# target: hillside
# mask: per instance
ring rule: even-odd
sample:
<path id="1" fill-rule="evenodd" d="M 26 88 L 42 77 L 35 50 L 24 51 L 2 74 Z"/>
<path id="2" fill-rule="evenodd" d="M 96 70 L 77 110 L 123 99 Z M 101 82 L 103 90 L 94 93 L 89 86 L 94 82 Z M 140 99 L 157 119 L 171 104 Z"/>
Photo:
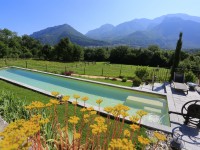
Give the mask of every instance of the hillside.
<path id="1" fill-rule="evenodd" d="M 132 46 L 141 47 L 146 47 L 149 45 L 156 44 L 163 48 L 172 49 L 170 48 L 175 48 L 176 43 L 180 32 L 183 32 L 183 48 L 199 48 L 200 46 L 200 17 L 192 16 L 190 16 L 186 14 L 168 14 L 170 15 L 165 15 L 151 20 L 149 19 L 134 19 L 134 20 L 119 24 L 104 34 L 100 34 L 102 29 L 101 27 L 88 32 L 86 35 L 87 36 L 95 39 L 108 41 L 108 40 L 113 43 L 111 44 L 118 45 L 123 44 Z"/>
<path id="2" fill-rule="evenodd" d="M 188 20 L 184 20 L 179 18 L 173 17 L 175 18 L 165 18 L 160 24 L 156 26 L 151 29 L 144 31 L 138 31 L 131 34 L 127 36 L 113 42 L 114 44 L 118 43 L 125 44 L 133 46 L 140 46 L 145 47 L 149 45 L 154 44 L 158 45 L 163 48 L 175 48 L 179 33 L 183 31 L 183 48 L 196 48 L 200 47 L 200 23 Z"/>
<path id="3" fill-rule="evenodd" d="M 108 43 L 106 42 L 95 40 L 89 38 L 77 31 L 69 25 L 68 24 L 65 24 L 57 26 L 47 28 L 37 32 L 35 32 L 32 34 L 30 36 L 40 41 L 41 43 L 46 44 L 54 45 L 58 43 L 60 40 L 61 39 L 67 37 L 69 38 L 71 42 L 75 43 L 82 46 L 99 46 L 108 45 Z"/>

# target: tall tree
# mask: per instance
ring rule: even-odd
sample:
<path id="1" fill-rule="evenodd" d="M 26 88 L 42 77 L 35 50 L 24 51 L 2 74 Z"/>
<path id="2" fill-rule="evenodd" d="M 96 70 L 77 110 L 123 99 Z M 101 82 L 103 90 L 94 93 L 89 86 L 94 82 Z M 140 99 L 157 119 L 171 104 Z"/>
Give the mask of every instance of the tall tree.
<path id="1" fill-rule="evenodd" d="M 183 33 L 181 31 L 179 35 L 179 40 L 177 42 L 176 48 L 174 56 L 173 64 L 171 69 L 171 73 L 170 82 L 173 78 L 174 74 L 176 68 L 177 68 L 180 61 L 180 56 L 182 45 L 182 37 Z"/>

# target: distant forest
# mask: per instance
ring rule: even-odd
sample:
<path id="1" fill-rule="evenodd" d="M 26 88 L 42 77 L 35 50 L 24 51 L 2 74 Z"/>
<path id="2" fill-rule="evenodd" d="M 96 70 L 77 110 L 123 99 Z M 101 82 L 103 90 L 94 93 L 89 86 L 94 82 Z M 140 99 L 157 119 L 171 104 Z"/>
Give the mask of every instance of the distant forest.
<path id="1" fill-rule="evenodd" d="M 126 46 L 108 47 L 82 47 L 78 45 L 74 44 L 67 38 L 61 39 L 59 43 L 53 46 L 47 45 L 43 45 L 38 41 L 34 39 L 27 35 L 19 36 L 14 32 L 7 29 L 2 29 L 4 30 L 0 30 L 0 58 L 28 58 L 41 59 L 53 61 L 62 61 L 66 62 L 81 61 L 107 61 L 111 63 L 127 64 L 136 65 L 151 66 L 170 67 L 172 66 L 172 62 L 174 55 L 174 50 L 164 50 L 156 45 L 151 45 L 146 48 L 134 48 Z M 200 49 L 195 50 L 181 51 L 181 61 L 179 67 L 191 69 L 200 70 Z"/>

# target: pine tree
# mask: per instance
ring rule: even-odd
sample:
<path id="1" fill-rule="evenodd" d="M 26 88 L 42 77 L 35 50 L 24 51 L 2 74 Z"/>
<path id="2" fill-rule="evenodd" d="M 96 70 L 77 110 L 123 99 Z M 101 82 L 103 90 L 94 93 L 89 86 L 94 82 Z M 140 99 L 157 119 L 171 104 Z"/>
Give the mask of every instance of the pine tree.
<path id="1" fill-rule="evenodd" d="M 179 40 L 177 42 L 176 48 L 174 56 L 173 63 L 171 70 L 171 74 L 170 81 L 173 79 L 175 70 L 178 66 L 180 60 L 180 56 L 182 45 L 182 37 L 183 33 L 181 31 L 179 35 Z"/>

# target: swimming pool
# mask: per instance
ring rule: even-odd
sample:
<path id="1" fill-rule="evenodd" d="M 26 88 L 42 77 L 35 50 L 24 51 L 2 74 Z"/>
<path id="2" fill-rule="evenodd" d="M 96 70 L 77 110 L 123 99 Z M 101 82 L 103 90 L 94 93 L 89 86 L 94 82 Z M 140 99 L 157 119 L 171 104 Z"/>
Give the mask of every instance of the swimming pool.
<path id="1" fill-rule="evenodd" d="M 142 109 L 149 112 L 149 114 L 143 118 L 143 121 L 152 122 L 158 124 L 170 126 L 166 96 L 146 93 L 133 90 L 129 89 L 125 89 L 116 87 L 99 84 L 67 78 L 42 73 L 15 68 L 9 68 L 5 69 L 0 69 L 0 77 L 13 80 L 20 83 L 27 84 L 33 87 L 43 90 L 51 92 L 52 91 L 57 91 L 65 95 L 70 95 L 72 98 L 75 93 L 81 96 L 89 96 L 89 101 L 85 102 L 94 106 L 99 106 L 95 103 L 97 99 L 102 98 L 103 102 L 101 103 L 101 107 L 113 106 L 120 103 L 128 106 L 132 109 L 129 112 L 130 115 L 135 113 L 138 110 Z"/>

